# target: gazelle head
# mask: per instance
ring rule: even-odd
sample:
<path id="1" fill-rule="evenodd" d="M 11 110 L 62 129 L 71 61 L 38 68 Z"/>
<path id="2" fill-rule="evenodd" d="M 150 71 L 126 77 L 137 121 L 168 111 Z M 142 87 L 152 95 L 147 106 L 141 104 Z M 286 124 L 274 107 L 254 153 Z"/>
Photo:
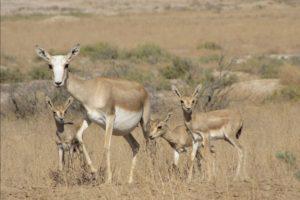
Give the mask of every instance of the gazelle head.
<path id="1" fill-rule="evenodd" d="M 72 98 L 74 97 L 69 97 L 65 103 L 64 105 L 54 106 L 50 98 L 47 95 L 46 100 L 46 102 L 53 113 L 54 119 L 59 123 L 64 124 L 65 115 L 69 107 L 72 103 L 74 99 Z"/>
<path id="2" fill-rule="evenodd" d="M 151 120 L 150 123 L 150 128 L 149 137 L 150 139 L 154 139 L 161 136 L 166 133 L 166 132 L 168 128 L 167 122 L 168 122 L 172 115 L 172 113 L 168 113 L 166 118 L 162 120 L 155 119 L 157 120 Z"/>
<path id="3" fill-rule="evenodd" d="M 67 77 L 68 69 L 70 61 L 77 55 L 79 54 L 80 46 L 78 43 L 75 47 L 73 47 L 67 55 L 56 55 L 52 56 L 46 51 L 38 46 L 36 46 L 36 51 L 37 55 L 43 59 L 48 63 L 49 69 L 53 70 L 53 81 L 55 86 L 58 87 L 63 86 Z"/>
<path id="4" fill-rule="evenodd" d="M 202 86 L 200 83 L 195 89 L 192 95 L 190 96 L 182 96 L 180 92 L 179 91 L 176 86 L 172 85 L 172 90 L 179 99 L 181 104 L 181 106 L 184 112 L 188 113 L 192 113 L 192 111 L 196 104 L 197 104 L 198 98 L 199 97 Z"/>

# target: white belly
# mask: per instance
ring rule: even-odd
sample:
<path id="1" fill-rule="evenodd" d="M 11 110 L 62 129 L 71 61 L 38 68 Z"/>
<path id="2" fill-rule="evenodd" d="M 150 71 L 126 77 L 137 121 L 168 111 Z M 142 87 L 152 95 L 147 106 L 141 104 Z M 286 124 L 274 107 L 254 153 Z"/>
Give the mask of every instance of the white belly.
<path id="1" fill-rule="evenodd" d="M 224 128 L 217 130 L 212 130 L 208 133 L 210 133 L 210 137 L 212 140 L 223 139 L 224 139 L 225 135 L 223 129 Z"/>
<path id="2" fill-rule="evenodd" d="M 116 116 L 113 127 L 114 131 L 119 132 L 126 133 L 130 132 L 137 126 L 141 119 L 142 115 L 142 110 L 138 111 L 130 111 L 117 107 L 116 106 L 115 114 Z M 100 125 L 104 128 L 105 128 L 106 122 L 106 116 L 104 112 L 100 111 L 91 110 L 87 109 L 88 115 L 90 119 Z"/>

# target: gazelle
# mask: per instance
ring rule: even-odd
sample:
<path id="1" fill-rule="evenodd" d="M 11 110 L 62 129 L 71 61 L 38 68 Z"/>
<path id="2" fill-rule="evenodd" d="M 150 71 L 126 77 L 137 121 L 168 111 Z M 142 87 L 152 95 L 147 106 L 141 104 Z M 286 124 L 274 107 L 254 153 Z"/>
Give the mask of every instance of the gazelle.
<path id="1" fill-rule="evenodd" d="M 193 110 L 197 102 L 202 87 L 199 84 L 196 88 L 194 92 L 191 96 L 182 96 L 178 89 L 173 85 L 172 89 L 175 94 L 179 98 L 183 112 L 186 127 L 193 136 L 201 136 L 203 145 L 204 147 L 203 158 L 208 160 L 207 164 L 210 162 L 211 156 L 209 148 L 210 148 L 210 140 L 222 139 L 234 146 L 238 153 L 239 158 L 236 172 L 235 179 L 240 175 L 241 166 L 244 173 L 244 152 L 242 146 L 238 140 L 242 132 L 243 122 L 241 115 L 239 111 L 226 109 L 213 111 L 204 113 L 193 113 Z M 207 166 L 208 174 L 210 179 L 211 174 L 211 170 L 209 166 Z"/>
<path id="2" fill-rule="evenodd" d="M 172 130 L 169 129 L 168 122 L 170 119 L 172 115 L 172 113 L 168 113 L 165 119 L 159 120 L 160 119 L 151 120 L 150 123 L 149 134 L 149 138 L 153 140 L 154 139 L 161 137 L 167 141 L 173 149 L 174 151 L 174 165 L 178 167 L 179 156 L 180 158 L 180 153 L 184 152 L 188 149 L 186 148 L 193 146 L 193 141 L 190 135 L 187 133 L 185 125 L 181 125 L 177 126 Z M 195 151 L 197 150 L 197 146 L 195 146 Z"/>
<path id="3" fill-rule="evenodd" d="M 172 113 L 168 113 L 166 118 L 161 120 L 161 119 L 150 120 L 149 137 L 151 139 L 155 139 L 161 137 L 167 141 L 173 149 L 174 151 L 174 167 L 178 167 L 179 158 L 181 153 L 186 152 L 188 148 L 192 147 L 191 155 L 191 159 L 190 168 L 193 164 L 193 160 L 195 157 L 195 155 L 200 155 L 198 156 L 201 157 L 200 152 L 196 151 L 198 150 L 198 144 L 199 146 L 198 140 L 193 141 L 193 139 L 189 133 L 188 134 L 187 129 L 184 124 L 176 126 L 175 128 L 171 129 L 169 128 L 168 123 L 172 115 Z M 200 162 L 200 157 L 197 161 Z M 192 170 L 191 167 L 190 170 Z M 198 137 L 200 136 L 195 136 Z M 199 163 L 197 164 L 200 165 Z"/>
<path id="4" fill-rule="evenodd" d="M 198 142 L 202 140 L 201 136 L 195 135 L 193 139 L 192 136 L 188 131 L 187 128 L 184 124 L 176 126 L 175 128 L 171 129 L 169 128 L 168 123 L 172 115 L 172 113 L 168 113 L 166 118 L 162 120 L 158 119 L 152 120 L 150 121 L 149 136 L 150 139 L 155 139 L 159 137 L 161 137 L 165 139 L 170 145 L 173 148 L 174 152 L 174 163 L 173 163 L 176 168 L 178 167 L 178 163 L 180 156 L 181 153 L 186 152 L 188 148 L 192 147 L 191 155 L 190 160 L 190 164 L 188 181 L 190 181 L 192 177 L 192 173 L 190 173 L 191 170 L 193 170 L 193 163 L 196 155 L 197 157 L 198 155 L 198 166 L 202 165 L 200 163 L 202 156 L 201 152 L 199 151 L 199 147 L 202 145 Z M 212 147 L 210 149 L 211 153 L 215 153 Z"/>
<path id="5" fill-rule="evenodd" d="M 105 129 L 104 154 L 104 158 L 106 161 L 106 168 L 107 182 L 110 183 L 112 178 L 110 162 L 110 153 L 111 137 L 112 135 L 123 136 L 125 140 L 129 143 L 133 153 L 133 157 L 129 177 L 129 183 L 133 182 L 133 173 L 136 162 L 136 156 L 139 150 L 139 145 L 131 133 L 138 125 L 140 122 L 145 139 L 147 136 L 147 128 L 150 115 L 150 98 L 148 93 L 144 87 L 139 83 L 125 80 L 101 77 L 88 80 L 84 80 L 70 73 L 68 68 L 71 61 L 75 56 L 79 54 L 80 48 L 79 43 L 66 55 L 60 55 L 52 56 L 45 50 L 37 46 L 36 49 L 37 55 L 44 59 L 54 74 L 53 79 L 54 85 L 57 87 L 65 87 L 69 93 L 83 105 L 87 112 L 87 117 L 83 122 L 81 127 L 77 134 L 77 138 L 83 145 L 83 139 L 82 139 L 84 131 L 89 125 L 93 121 Z M 91 160 L 88 164 L 92 166 Z M 92 167 L 91 170 L 95 172 Z"/>
<path id="6" fill-rule="evenodd" d="M 55 142 L 56 142 L 58 148 L 59 162 L 59 170 L 62 171 L 66 163 L 65 162 L 65 155 L 67 151 L 69 154 L 69 162 L 71 158 L 72 159 L 74 151 L 75 152 L 81 152 L 78 141 L 76 137 L 76 134 L 79 128 L 77 125 L 72 122 L 66 122 L 65 119 L 65 114 L 72 103 L 74 98 L 70 97 L 68 99 L 64 105 L 54 106 L 50 98 L 46 96 L 46 102 L 53 113 L 53 117 L 55 121 L 56 127 L 56 135 L 57 137 Z"/>

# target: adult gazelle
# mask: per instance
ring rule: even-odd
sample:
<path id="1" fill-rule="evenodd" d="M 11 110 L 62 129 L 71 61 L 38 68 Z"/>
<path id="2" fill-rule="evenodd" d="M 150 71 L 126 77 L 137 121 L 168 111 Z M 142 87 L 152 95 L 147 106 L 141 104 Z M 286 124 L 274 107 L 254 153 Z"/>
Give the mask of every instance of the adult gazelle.
<path id="1" fill-rule="evenodd" d="M 58 55 L 52 56 L 45 50 L 37 46 L 36 49 L 37 55 L 44 59 L 48 64 L 49 68 L 53 71 L 53 82 L 56 87 L 65 87 L 69 93 L 83 105 L 87 112 L 87 117 L 83 122 L 77 134 L 77 138 L 82 145 L 84 151 L 86 150 L 83 141 L 83 135 L 84 131 L 89 125 L 93 121 L 105 129 L 105 136 L 104 149 L 105 147 L 104 158 L 106 161 L 106 170 L 107 182 L 110 183 L 112 179 L 110 160 L 111 135 L 123 136 L 132 149 L 133 155 L 129 178 L 129 183 L 133 182 L 133 173 L 136 162 L 136 156 L 139 150 L 139 145 L 131 133 L 138 125 L 140 122 L 145 139 L 147 136 L 147 126 L 150 116 L 150 103 L 149 94 L 141 84 L 131 81 L 111 78 L 99 77 L 88 80 L 84 80 L 69 72 L 69 64 L 74 57 L 79 54 L 80 48 L 79 43 L 75 47 L 73 47 L 67 55 Z M 90 159 L 88 159 L 88 164 L 92 172 L 96 171 Z"/>

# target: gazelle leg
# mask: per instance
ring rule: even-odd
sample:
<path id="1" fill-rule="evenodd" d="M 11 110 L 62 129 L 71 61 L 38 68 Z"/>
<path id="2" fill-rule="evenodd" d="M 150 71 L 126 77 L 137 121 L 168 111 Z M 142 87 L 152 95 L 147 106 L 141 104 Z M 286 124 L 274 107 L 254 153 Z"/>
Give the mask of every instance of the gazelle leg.
<path id="1" fill-rule="evenodd" d="M 190 161 L 191 162 L 190 165 L 188 176 L 188 182 L 190 182 L 192 178 L 193 168 L 194 161 L 198 148 L 199 144 L 198 141 L 194 141 L 193 143 Z"/>
<path id="2" fill-rule="evenodd" d="M 90 121 L 88 120 L 84 120 L 81 127 L 80 128 L 77 132 L 76 137 L 82 148 L 82 149 L 86 162 L 89 166 L 92 173 L 95 173 L 97 171 L 94 167 L 91 160 L 87 150 L 84 144 L 83 139 L 83 134 L 85 129 L 87 129 L 90 123 Z"/>
<path id="3" fill-rule="evenodd" d="M 104 148 L 105 152 L 104 153 L 104 158 L 102 159 L 106 159 L 106 167 L 107 183 L 111 183 L 112 177 L 111 167 L 110 158 L 110 152 L 111 138 L 113 130 L 114 121 L 115 119 L 115 115 L 113 114 L 106 116 L 106 130 L 105 135 Z"/>
<path id="4" fill-rule="evenodd" d="M 59 145 L 58 148 L 59 162 L 59 171 L 62 171 L 64 166 L 64 151 L 61 145 Z"/>
<path id="5" fill-rule="evenodd" d="M 178 151 L 174 150 L 174 165 L 177 169 L 178 165 L 179 159 L 180 157 L 180 153 L 179 155 Z"/>
<path id="6" fill-rule="evenodd" d="M 140 146 L 138 142 L 136 140 L 132 135 L 133 134 L 128 134 L 130 135 L 125 135 L 124 137 L 129 144 L 132 150 L 133 155 L 131 167 L 129 177 L 128 183 L 132 183 L 133 179 L 133 173 L 135 168 L 136 162 L 136 157 L 139 150 L 139 146 Z"/>
<path id="7" fill-rule="evenodd" d="M 210 143 L 210 136 L 208 135 L 204 135 L 204 134 L 202 135 L 203 141 L 203 154 L 202 152 L 204 163 L 205 161 L 205 172 L 204 172 L 207 176 L 209 182 L 211 179 L 213 174 L 212 173 L 212 155 Z"/>
<path id="8" fill-rule="evenodd" d="M 244 168 L 244 153 L 243 148 L 239 141 L 238 140 L 234 138 L 235 139 L 227 137 L 226 140 L 227 141 L 236 148 L 236 149 L 238 153 L 238 163 L 235 176 L 234 180 L 237 180 L 240 175 L 241 167 Z"/>

